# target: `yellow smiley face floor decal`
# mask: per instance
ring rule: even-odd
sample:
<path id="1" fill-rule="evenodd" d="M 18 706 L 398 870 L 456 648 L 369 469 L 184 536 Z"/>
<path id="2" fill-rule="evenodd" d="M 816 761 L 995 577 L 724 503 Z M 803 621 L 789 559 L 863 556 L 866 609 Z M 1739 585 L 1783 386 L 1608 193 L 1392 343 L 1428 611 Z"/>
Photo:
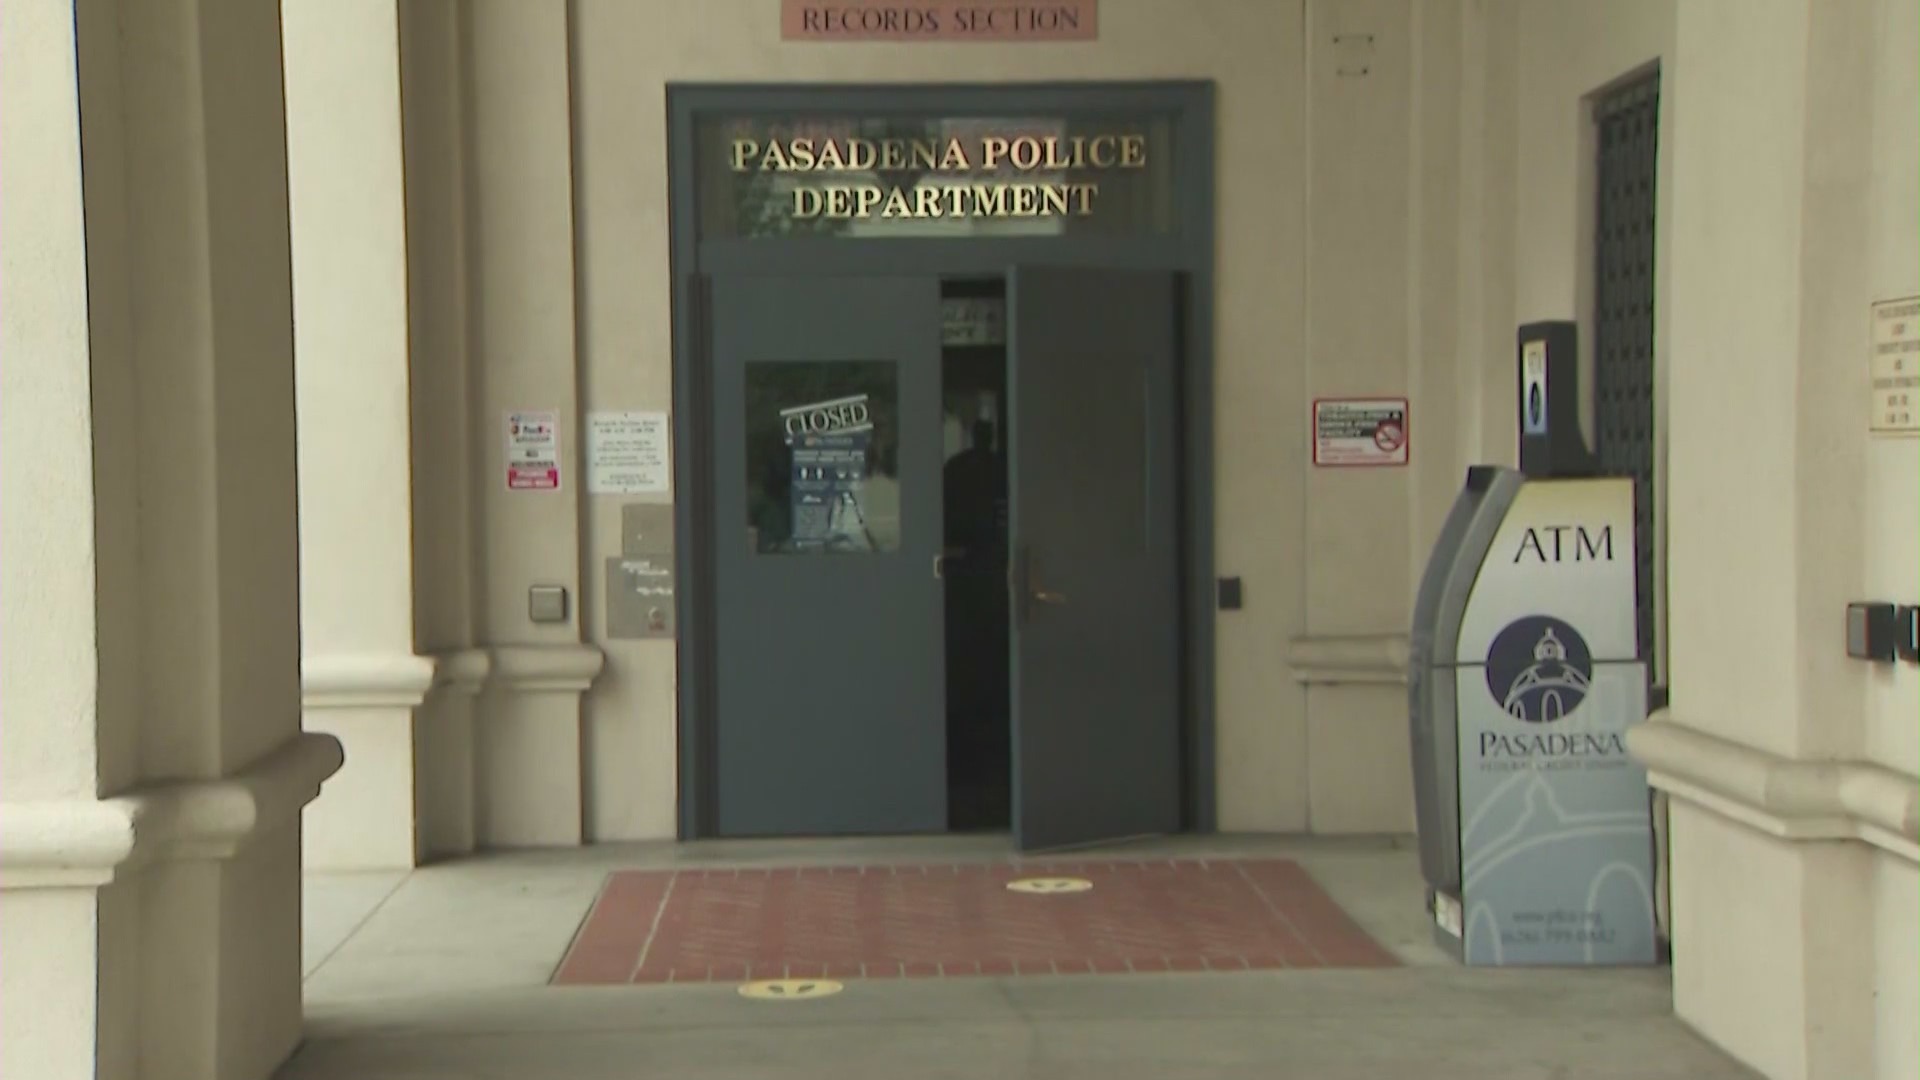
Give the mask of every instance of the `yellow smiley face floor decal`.
<path id="1" fill-rule="evenodd" d="M 1034 877 L 1017 879 L 1008 883 L 1006 888 L 1011 891 L 1030 894 L 1052 895 L 1087 892 L 1093 888 L 1092 882 L 1084 878 L 1062 877 Z"/>
<path id="2" fill-rule="evenodd" d="M 840 993 L 844 988 L 843 984 L 835 980 L 821 979 L 781 979 L 757 981 L 742 984 L 737 991 L 741 997 L 753 1000 L 776 1001 L 790 1001 L 809 1000 L 827 997 Z"/>

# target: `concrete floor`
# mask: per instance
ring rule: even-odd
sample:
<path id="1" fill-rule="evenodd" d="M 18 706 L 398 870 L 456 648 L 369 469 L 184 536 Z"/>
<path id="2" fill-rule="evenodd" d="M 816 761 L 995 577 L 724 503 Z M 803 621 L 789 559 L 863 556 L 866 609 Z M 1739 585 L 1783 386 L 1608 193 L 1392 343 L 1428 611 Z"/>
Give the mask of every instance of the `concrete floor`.
<path id="1" fill-rule="evenodd" d="M 743 1000 L 727 985 L 552 988 L 545 985 L 609 869 L 1004 858 L 1003 838 L 632 845 L 490 856 L 399 873 L 312 876 L 306 890 L 308 1035 L 279 1080 L 631 1080 L 638 1077 L 914 1078 L 1261 1078 L 1265 1080 L 1750 1080 L 1753 1076 L 1671 1018 L 1667 971 L 1498 971 L 1461 969 L 1432 945 L 1423 913 L 1416 854 L 1401 843 L 1239 839 L 1158 841 L 1113 849 L 1122 855 L 1272 856 L 1293 858 L 1407 967 L 1383 971 L 1300 970 L 1233 974 L 930 979 L 847 983 L 844 993 L 823 999 L 768 1003 Z"/>

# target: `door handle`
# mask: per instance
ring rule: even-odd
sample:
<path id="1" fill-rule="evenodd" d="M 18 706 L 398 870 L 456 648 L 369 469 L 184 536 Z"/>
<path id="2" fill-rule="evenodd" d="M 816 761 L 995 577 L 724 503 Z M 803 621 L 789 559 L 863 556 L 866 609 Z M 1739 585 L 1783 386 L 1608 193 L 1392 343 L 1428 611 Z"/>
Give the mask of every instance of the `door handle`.
<path id="1" fill-rule="evenodd" d="M 933 576 L 937 579 L 943 579 L 949 560 L 955 559 L 966 560 L 968 553 L 967 548 L 960 546 L 947 546 L 933 557 Z"/>
<path id="2" fill-rule="evenodd" d="M 1008 587 L 1016 625 L 1024 625 L 1030 617 L 1032 597 L 1030 586 L 1030 553 L 1024 544 L 1014 546 L 1008 566 Z"/>
<path id="3" fill-rule="evenodd" d="M 1066 605 L 1069 601 L 1065 594 L 1034 586 L 1033 559 L 1030 549 L 1025 545 L 1017 545 L 1009 567 L 1009 584 L 1018 622 L 1023 623 L 1027 621 L 1033 604 L 1057 607 Z"/>

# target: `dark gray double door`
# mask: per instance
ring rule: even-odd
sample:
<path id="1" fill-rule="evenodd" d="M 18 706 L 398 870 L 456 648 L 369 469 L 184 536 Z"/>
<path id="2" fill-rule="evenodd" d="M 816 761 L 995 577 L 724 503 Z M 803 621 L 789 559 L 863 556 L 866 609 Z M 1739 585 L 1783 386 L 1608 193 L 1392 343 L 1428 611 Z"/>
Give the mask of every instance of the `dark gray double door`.
<path id="1" fill-rule="evenodd" d="M 714 776 L 722 837 L 943 832 L 947 815 L 942 486 L 943 446 L 941 284 L 937 277 L 724 277 L 709 282 L 715 619 Z M 1177 831 L 1182 777 L 1177 425 L 1178 277 L 1163 272 L 1017 267 L 1007 274 L 1010 602 L 1013 830 L 1023 850 Z"/>

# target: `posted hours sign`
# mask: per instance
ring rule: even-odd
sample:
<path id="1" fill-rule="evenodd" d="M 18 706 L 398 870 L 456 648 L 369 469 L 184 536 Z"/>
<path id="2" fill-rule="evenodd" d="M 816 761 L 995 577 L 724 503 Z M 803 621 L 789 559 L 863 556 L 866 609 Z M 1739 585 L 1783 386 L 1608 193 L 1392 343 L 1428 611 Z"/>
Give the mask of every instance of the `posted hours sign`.
<path id="1" fill-rule="evenodd" d="M 1317 466 L 1399 466 L 1408 463 L 1408 400 L 1404 398 L 1324 398 L 1313 401 L 1313 463 Z"/>

